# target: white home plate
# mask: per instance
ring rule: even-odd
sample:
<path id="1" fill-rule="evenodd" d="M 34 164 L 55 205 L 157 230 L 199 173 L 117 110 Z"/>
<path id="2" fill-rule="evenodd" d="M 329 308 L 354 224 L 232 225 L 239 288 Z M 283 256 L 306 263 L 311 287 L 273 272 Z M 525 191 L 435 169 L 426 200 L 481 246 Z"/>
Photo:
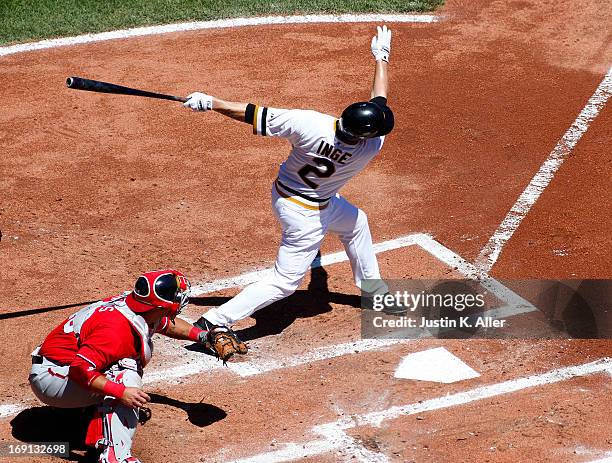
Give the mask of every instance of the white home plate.
<path id="1" fill-rule="evenodd" d="M 467 379 L 479 377 L 479 373 L 466 364 L 460 359 L 442 347 L 410 354 L 403 358 L 395 372 L 394 376 L 397 378 L 418 380 L 445 383 L 451 383 Z"/>

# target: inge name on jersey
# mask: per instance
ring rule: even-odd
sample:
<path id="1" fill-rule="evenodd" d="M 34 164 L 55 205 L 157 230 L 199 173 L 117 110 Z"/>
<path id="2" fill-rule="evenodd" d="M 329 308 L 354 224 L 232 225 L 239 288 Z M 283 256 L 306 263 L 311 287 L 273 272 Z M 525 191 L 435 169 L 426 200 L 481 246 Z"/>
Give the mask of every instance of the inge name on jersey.
<path id="1" fill-rule="evenodd" d="M 346 153 L 337 148 L 322 140 L 318 148 L 317 153 L 319 155 L 330 159 L 337 162 L 339 164 L 345 164 L 348 159 L 352 156 L 352 153 L 346 152 Z"/>

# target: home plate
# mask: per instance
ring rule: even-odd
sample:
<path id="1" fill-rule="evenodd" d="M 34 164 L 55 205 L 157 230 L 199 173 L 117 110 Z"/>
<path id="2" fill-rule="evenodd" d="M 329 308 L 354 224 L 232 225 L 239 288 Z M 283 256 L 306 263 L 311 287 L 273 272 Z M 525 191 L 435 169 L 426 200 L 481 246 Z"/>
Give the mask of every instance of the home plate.
<path id="1" fill-rule="evenodd" d="M 460 359 L 442 347 L 424 351 L 410 354 L 403 358 L 395 372 L 394 376 L 397 378 L 446 383 L 451 383 L 467 379 L 475 378 L 481 375 L 465 363 Z"/>

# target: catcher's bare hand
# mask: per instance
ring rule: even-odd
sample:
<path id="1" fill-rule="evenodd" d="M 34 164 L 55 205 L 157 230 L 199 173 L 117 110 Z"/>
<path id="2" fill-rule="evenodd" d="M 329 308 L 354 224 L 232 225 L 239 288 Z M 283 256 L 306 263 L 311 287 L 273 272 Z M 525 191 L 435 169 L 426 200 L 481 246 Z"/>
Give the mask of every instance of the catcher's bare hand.
<path id="1" fill-rule="evenodd" d="M 137 408 L 142 407 L 151 400 L 150 396 L 143 391 L 142 389 L 134 387 L 126 387 L 120 401 L 122 404 L 131 408 Z"/>
<path id="2" fill-rule="evenodd" d="M 206 338 L 208 343 L 219 359 L 221 359 L 225 364 L 235 353 L 242 355 L 246 354 L 248 351 L 248 346 L 242 341 L 238 337 L 230 328 L 223 326 L 217 326 L 208 331 Z"/>

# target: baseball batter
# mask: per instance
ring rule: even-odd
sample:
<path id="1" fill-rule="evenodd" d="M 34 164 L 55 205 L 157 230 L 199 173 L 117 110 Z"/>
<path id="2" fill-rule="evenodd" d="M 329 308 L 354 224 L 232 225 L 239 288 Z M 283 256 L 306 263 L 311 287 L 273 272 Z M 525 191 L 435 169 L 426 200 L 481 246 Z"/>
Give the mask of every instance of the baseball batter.
<path id="1" fill-rule="evenodd" d="M 138 459 L 131 455 L 132 442 L 138 421 L 138 408 L 144 406 L 151 399 L 142 389 L 142 371 L 150 360 L 153 353 L 152 334 L 160 333 L 172 338 L 195 341 L 215 349 L 216 344 L 229 344 L 228 330 L 206 332 L 175 316 L 188 304 L 189 282 L 182 272 L 174 270 L 159 270 L 145 273 L 138 278 L 133 291 L 124 293 L 87 306 L 65 320 L 53 330 L 32 354 L 32 366 L 29 381 L 34 394 L 45 404 L 61 408 L 76 408 L 97 405 L 97 411 L 88 428 L 86 444 L 100 449 L 99 463 L 139 463 Z M 240 346 L 234 346 L 237 352 Z"/>
<path id="2" fill-rule="evenodd" d="M 356 285 L 368 293 L 383 293 L 388 290 L 381 280 L 366 214 L 338 194 L 339 190 L 365 167 L 380 151 L 394 123 L 393 114 L 387 105 L 388 79 L 387 72 L 392 32 L 385 26 L 377 27 L 377 34 L 371 39 L 371 50 L 375 60 L 375 72 L 370 101 L 351 104 L 343 112 L 340 119 L 311 110 L 279 109 L 252 104 L 231 102 L 198 92 L 190 94 L 185 106 L 197 111 L 213 110 L 229 117 L 252 125 L 254 135 L 286 138 L 292 144 L 289 156 L 281 165 L 272 189 L 272 207 L 282 227 L 282 239 L 272 276 L 249 286 L 228 302 L 207 312 L 194 324 L 205 330 L 219 325 L 227 326 L 282 298 L 289 296 L 297 289 L 316 255 L 327 232 L 338 234 L 348 255 Z M 378 280 L 377 286 L 365 287 L 365 280 Z"/>

